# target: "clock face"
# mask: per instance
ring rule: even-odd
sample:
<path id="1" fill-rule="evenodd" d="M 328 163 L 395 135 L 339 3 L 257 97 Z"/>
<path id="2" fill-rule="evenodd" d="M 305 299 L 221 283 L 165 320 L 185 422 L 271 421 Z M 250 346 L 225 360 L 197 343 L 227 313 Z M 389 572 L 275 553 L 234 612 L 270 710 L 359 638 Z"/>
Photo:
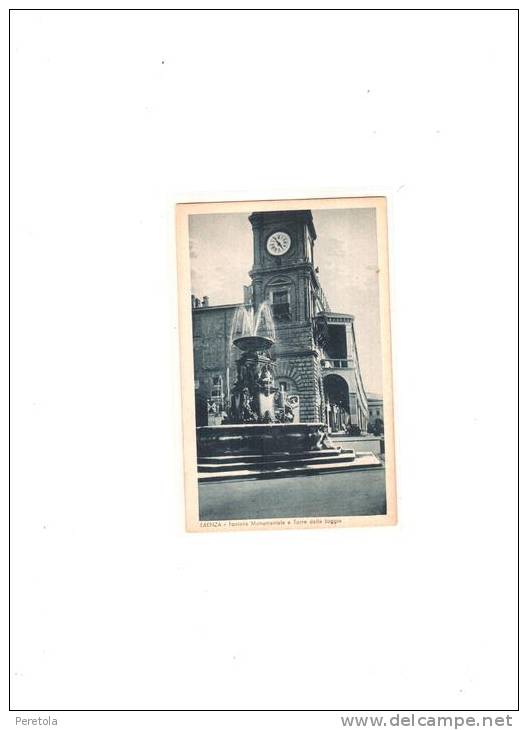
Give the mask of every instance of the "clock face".
<path id="1" fill-rule="evenodd" d="M 275 256 L 280 256 L 286 253 L 289 249 L 291 245 L 291 238 L 287 233 L 281 232 L 276 232 L 269 236 L 267 243 L 267 249 L 269 253 Z"/>

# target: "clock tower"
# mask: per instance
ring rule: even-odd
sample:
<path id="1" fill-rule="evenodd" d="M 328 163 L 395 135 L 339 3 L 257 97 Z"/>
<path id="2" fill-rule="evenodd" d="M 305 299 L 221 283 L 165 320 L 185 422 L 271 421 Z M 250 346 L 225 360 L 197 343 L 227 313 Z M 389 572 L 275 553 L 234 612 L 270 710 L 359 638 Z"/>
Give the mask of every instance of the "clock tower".
<path id="1" fill-rule="evenodd" d="M 253 230 L 254 260 L 250 275 L 252 282 L 253 306 L 256 311 L 263 301 L 267 300 L 272 311 L 276 329 L 276 341 L 272 354 L 276 359 L 276 378 L 280 388 L 300 398 L 300 420 L 304 422 L 321 421 L 323 399 L 319 355 L 314 340 L 314 318 L 318 313 L 327 309 L 324 296 L 314 267 L 314 245 L 317 237 L 310 210 L 257 212 L 248 216 Z"/>

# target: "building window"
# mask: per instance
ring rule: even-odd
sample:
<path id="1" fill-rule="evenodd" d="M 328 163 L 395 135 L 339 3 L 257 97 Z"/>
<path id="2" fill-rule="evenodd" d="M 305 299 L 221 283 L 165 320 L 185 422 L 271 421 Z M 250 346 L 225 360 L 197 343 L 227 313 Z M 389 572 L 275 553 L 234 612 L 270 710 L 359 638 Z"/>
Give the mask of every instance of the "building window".
<path id="1" fill-rule="evenodd" d="M 222 377 L 219 375 L 213 376 L 212 383 L 212 391 L 211 393 L 212 397 L 222 397 Z"/>
<path id="2" fill-rule="evenodd" d="M 279 384 L 280 390 L 284 392 L 287 392 L 288 390 L 288 383 L 284 381 L 280 381 Z"/>
<path id="3" fill-rule="evenodd" d="M 278 321 L 290 320 L 291 318 L 289 290 L 278 290 L 272 292 L 272 309 L 274 318 Z"/>

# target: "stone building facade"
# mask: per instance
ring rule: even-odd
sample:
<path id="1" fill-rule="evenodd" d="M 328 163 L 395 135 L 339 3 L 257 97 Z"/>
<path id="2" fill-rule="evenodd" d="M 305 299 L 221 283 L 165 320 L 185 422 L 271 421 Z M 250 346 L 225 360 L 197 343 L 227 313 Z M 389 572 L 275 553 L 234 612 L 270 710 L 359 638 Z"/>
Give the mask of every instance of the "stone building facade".
<path id="1" fill-rule="evenodd" d="M 378 420 L 383 423 L 384 419 L 383 405 L 383 401 L 382 396 L 378 394 L 368 393 L 367 395 L 368 399 L 369 421 L 369 425 L 374 426 Z"/>
<path id="2" fill-rule="evenodd" d="M 253 213 L 249 216 L 253 237 L 253 265 L 249 273 L 251 284 L 244 287 L 244 302 L 230 305 L 211 306 L 206 296 L 202 301 L 193 296 L 193 333 L 196 409 L 197 426 L 221 421 L 228 408 L 230 394 L 236 375 L 236 360 L 241 354 L 231 343 L 233 321 L 238 307 L 245 306 L 256 312 L 264 301 L 270 304 L 276 331 L 276 338 L 270 354 L 274 360 L 275 382 L 280 389 L 299 398 L 299 417 L 302 422 L 326 422 L 332 431 L 340 431 L 351 425 L 361 432 L 366 432 L 369 414 L 367 399 L 361 377 L 352 315 L 331 312 L 318 278 L 313 254 L 317 237 L 310 210 Z"/>

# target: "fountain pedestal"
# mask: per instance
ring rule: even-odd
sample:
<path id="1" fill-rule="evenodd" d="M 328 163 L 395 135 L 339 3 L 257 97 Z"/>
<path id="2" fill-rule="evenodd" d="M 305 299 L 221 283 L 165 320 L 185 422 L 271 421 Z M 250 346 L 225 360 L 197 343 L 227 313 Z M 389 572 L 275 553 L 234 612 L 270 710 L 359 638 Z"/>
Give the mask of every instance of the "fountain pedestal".
<path id="1" fill-rule="evenodd" d="M 277 389 L 274 385 L 273 370 L 273 363 L 267 352 L 273 343 L 272 339 L 259 336 L 245 336 L 234 340 L 233 344 L 244 352 L 237 362 L 237 379 L 233 387 L 231 405 L 231 420 L 237 423 L 271 423 L 275 421 L 275 407 L 274 400 Z"/>

